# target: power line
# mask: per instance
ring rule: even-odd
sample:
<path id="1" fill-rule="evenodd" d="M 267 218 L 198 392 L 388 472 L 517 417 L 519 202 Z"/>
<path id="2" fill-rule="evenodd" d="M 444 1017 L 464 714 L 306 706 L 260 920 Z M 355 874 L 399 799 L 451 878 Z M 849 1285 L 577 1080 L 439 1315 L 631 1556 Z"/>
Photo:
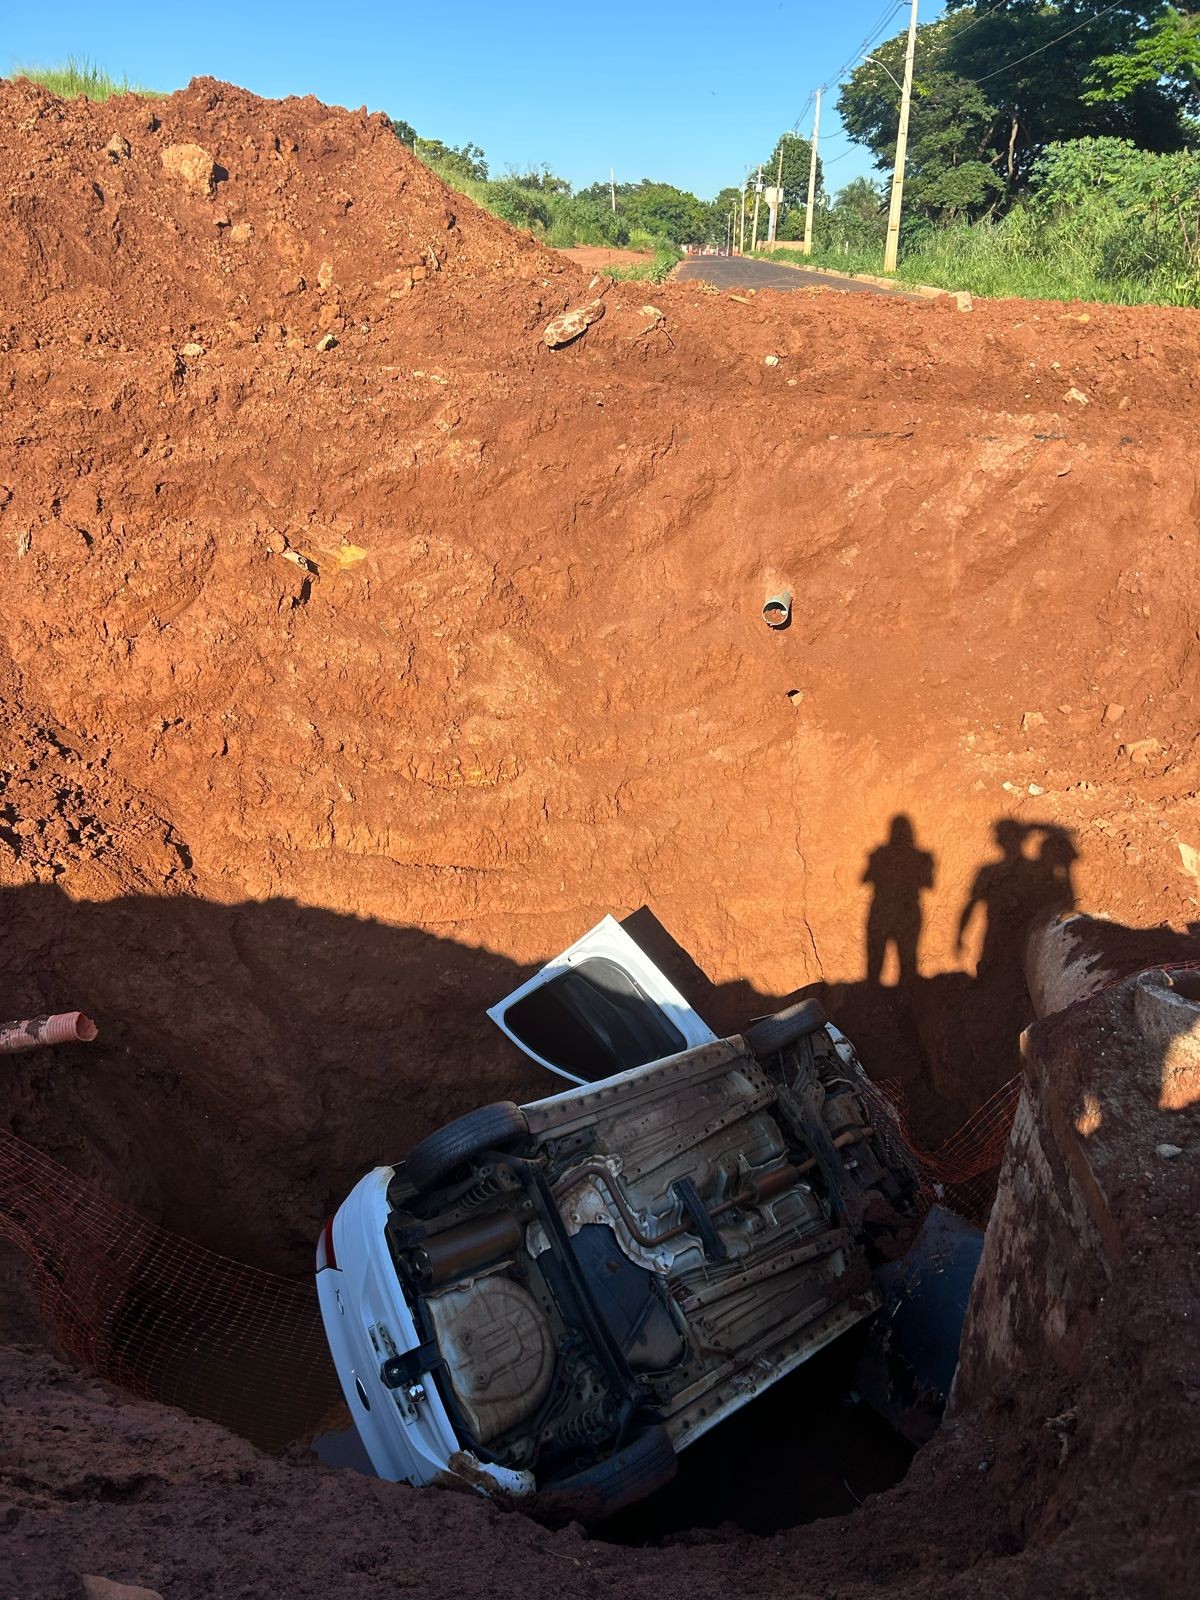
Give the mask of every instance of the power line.
<path id="1" fill-rule="evenodd" d="M 861 56 L 887 27 L 893 18 L 904 6 L 906 0 L 889 0 L 889 4 L 869 31 L 856 53 L 819 86 L 822 93 L 828 92 L 841 77 L 845 70 Z M 797 132 L 813 104 L 816 90 L 810 92 L 805 102 L 792 125 L 792 131 Z"/>
<path id="2" fill-rule="evenodd" d="M 792 125 L 791 131 L 798 134 L 801 123 L 805 118 L 814 101 L 815 91 L 810 91 L 807 99 L 801 109 Z"/>
<path id="3" fill-rule="evenodd" d="M 892 20 L 904 7 L 905 0 L 894 0 L 861 43 L 856 52 L 821 85 L 822 89 L 827 90 L 840 80 L 842 74 L 868 51 L 882 32 L 888 27 Z"/>
<path id="4" fill-rule="evenodd" d="M 1109 15 L 1114 11 L 1126 7 L 1129 0 L 1116 0 L 1102 11 L 1089 18 L 1043 45 L 979 78 L 966 80 L 977 84 L 981 84 L 996 76 L 1001 75 L 1016 66 L 1051 48 L 1056 44 Z"/>
<path id="5" fill-rule="evenodd" d="M 963 28 L 954 34 L 953 38 L 956 43 L 980 23 L 985 20 L 995 12 L 1009 5 L 1010 0 L 996 0 L 996 3 L 989 7 L 987 11 L 974 16 L 972 20 Z M 947 17 L 938 20 L 949 20 Z"/>

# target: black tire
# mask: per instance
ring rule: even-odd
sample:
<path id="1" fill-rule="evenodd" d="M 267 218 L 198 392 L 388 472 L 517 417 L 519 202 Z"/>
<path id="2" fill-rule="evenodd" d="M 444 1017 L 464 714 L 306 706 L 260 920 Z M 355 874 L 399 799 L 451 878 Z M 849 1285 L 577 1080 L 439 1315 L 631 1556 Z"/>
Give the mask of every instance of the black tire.
<path id="1" fill-rule="evenodd" d="M 529 1135 L 528 1121 L 521 1108 L 510 1102 L 498 1102 L 477 1109 L 429 1135 L 415 1145 L 406 1158 L 405 1167 L 409 1180 L 418 1192 L 429 1190 L 484 1150 L 506 1148 Z"/>
<path id="2" fill-rule="evenodd" d="M 656 1425 L 643 1430 L 626 1445 L 595 1465 L 572 1475 L 555 1479 L 543 1486 L 556 1497 L 563 1496 L 577 1502 L 580 1516 L 594 1518 L 607 1517 L 643 1499 L 672 1480 L 677 1470 L 677 1457 L 669 1434 L 663 1426 Z"/>
<path id="3" fill-rule="evenodd" d="M 826 1024 L 827 1017 L 820 1000 L 810 998 L 798 1002 L 773 1015 L 754 1022 L 746 1029 L 743 1036 L 752 1053 L 760 1057 L 776 1054 L 804 1037 L 820 1031 Z"/>

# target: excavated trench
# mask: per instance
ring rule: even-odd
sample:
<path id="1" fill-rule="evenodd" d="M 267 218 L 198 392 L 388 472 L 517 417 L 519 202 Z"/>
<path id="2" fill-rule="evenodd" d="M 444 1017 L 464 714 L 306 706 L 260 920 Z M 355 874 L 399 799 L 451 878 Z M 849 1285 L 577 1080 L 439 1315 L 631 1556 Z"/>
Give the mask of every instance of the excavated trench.
<path id="1" fill-rule="evenodd" d="M 272 104 L 205 79 L 163 102 L 62 103 L 26 84 L 0 86 L 10 137 L 0 155 L 12 226 L 1 289 L 0 560 L 6 603 L 0 659 L 0 991 L 6 1016 L 84 1007 L 101 1025 L 95 1045 L 13 1059 L 2 1080 L 7 1127 L 104 1205 L 17 1159 L 21 1237 L 69 1239 L 77 1270 L 138 1255 L 170 1282 L 181 1261 L 130 1216 L 202 1250 L 251 1389 L 188 1407 L 231 1423 L 264 1406 L 274 1446 L 322 1423 L 283 1383 L 270 1329 L 313 1359 L 288 1283 L 305 1284 L 316 1230 L 358 1177 L 469 1105 L 546 1093 L 545 1077 L 494 1031 L 485 1009 L 611 912 L 721 1034 L 801 993 L 819 993 L 875 1077 L 902 1094 L 914 1143 L 933 1154 L 1021 1068 L 1024 930 L 1036 915 L 1098 905 L 1131 929 L 1196 920 L 1200 588 L 1193 553 L 1200 489 L 1177 440 L 1196 420 L 1197 318 L 1148 308 L 911 304 L 823 293 L 736 301 L 686 285 L 601 285 L 448 192 L 375 119 L 298 100 Z M 1015 1168 L 986 1303 L 953 1420 L 913 1459 L 839 1405 L 840 1380 L 797 1377 L 784 1430 L 770 1401 L 720 1431 L 674 1498 L 594 1544 L 449 1496 L 387 1491 L 287 1456 L 272 1461 L 159 1407 L 117 1409 L 26 1352 L 6 1367 L 20 1513 L 30 1534 L 65 1505 L 81 1553 L 28 1542 L 23 1594 L 63 1593 L 79 1571 L 113 1571 L 187 1595 L 219 1585 L 327 1596 L 372 1561 L 417 1575 L 432 1595 L 477 1586 L 496 1561 L 520 1562 L 526 1589 L 678 1596 L 805 1573 L 814 1591 L 942 1593 L 970 1568 L 984 1593 L 1043 1592 L 1077 1569 L 1126 1594 L 1170 1568 L 1181 1481 L 1176 1356 L 1141 1303 L 1177 1317 L 1187 1165 L 1139 1149 L 1104 1191 L 1125 1266 L 1061 1243 L 1076 1344 L 1047 1342 L 1035 1313 L 1000 1337 L 1039 1245 L 1015 1231 L 1032 1180 Z M 131 1386 L 185 1404 L 203 1326 L 153 1300 L 120 1309 L 130 1351 L 157 1325 L 176 1365 Z M 1104 1165 L 1108 1082 L 1042 1111 L 1060 1149 L 1072 1127 Z M 551 351 L 540 336 L 549 318 L 600 294 L 606 312 L 575 345 Z M 324 1507 L 321 1548 L 304 1559 L 276 1532 L 314 1498 Z M 71 1314 L 84 1333 L 113 1314 L 95 1269 Z M 1146 1103 L 1135 1126 L 1183 1149 L 1161 1110 Z M 109 1492 L 79 1490 L 78 1437 Z M 790 593 L 791 627 L 767 628 L 763 601 Z M 1096 1464 L 1114 1453 L 1128 1465 L 1118 1502 Z M 36 1249 L 28 1258 L 51 1300 L 64 1280 Z M 67 1351 L 96 1367 L 100 1345 L 79 1335 Z"/>

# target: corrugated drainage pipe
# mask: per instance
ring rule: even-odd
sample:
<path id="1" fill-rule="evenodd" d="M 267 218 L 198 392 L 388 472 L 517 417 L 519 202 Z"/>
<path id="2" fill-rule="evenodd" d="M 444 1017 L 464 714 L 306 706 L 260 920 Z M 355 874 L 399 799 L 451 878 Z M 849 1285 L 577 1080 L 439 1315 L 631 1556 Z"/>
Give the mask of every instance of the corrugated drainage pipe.
<path id="1" fill-rule="evenodd" d="M 96 1038 L 98 1031 L 95 1023 L 79 1010 L 65 1013 L 40 1016 L 30 1019 L 0 1023 L 0 1054 L 12 1054 L 43 1047 L 75 1042 L 90 1042 Z"/>

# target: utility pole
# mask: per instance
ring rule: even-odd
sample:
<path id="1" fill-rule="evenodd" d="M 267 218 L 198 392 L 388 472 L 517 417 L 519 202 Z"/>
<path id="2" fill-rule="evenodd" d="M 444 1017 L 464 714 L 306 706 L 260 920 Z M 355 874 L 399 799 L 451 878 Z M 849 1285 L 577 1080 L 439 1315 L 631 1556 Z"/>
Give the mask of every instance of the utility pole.
<path id="1" fill-rule="evenodd" d="M 610 187 L 611 209 L 614 215 L 616 211 L 615 190 L 615 169 L 610 166 Z"/>
<path id="2" fill-rule="evenodd" d="M 817 174 L 817 158 L 821 91 L 819 87 L 815 92 L 815 105 L 810 157 L 810 167 L 807 197 L 805 228 L 802 254 L 811 255 L 813 219 Z"/>
<path id="3" fill-rule="evenodd" d="M 744 180 L 741 189 L 741 202 L 738 241 L 738 255 L 744 255 L 746 208 L 746 198 L 747 186 Z"/>
<path id="4" fill-rule="evenodd" d="M 883 270 L 886 275 L 897 271 L 898 249 L 912 85 L 917 27 L 917 0 L 911 0 L 911 5 L 894 169 L 888 220 Z"/>
<path id="5" fill-rule="evenodd" d="M 757 246 L 760 205 L 763 188 L 761 165 L 758 170 L 755 189 L 755 201 L 753 217 L 751 255 L 755 253 Z"/>
<path id="6" fill-rule="evenodd" d="M 771 213 L 769 234 L 771 243 L 776 242 L 779 217 L 782 209 L 782 170 L 784 139 L 786 135 L 780 137 L 777 169 L 776 192 L 776 204 Z"/>

